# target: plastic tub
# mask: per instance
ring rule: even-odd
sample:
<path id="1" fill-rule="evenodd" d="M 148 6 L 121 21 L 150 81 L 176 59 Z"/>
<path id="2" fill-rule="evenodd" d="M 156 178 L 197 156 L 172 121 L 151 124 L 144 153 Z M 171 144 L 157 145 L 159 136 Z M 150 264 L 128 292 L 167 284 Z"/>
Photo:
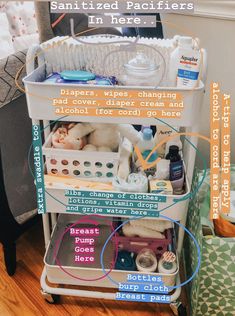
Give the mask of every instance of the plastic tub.
<path id="1" fill-rule="evenodd" d="M 51 142 L 53 132 L 51 132 L 45 142 L 42 148 L 43 153 L 45 156 L 46 165 L 48 174 L 52 174 L 60 176 L 68 176 L 76 178 L 80 178 L 90 180 L 90 179 L 98 181 L 100 180 L 110 182 L 117 173 L 119 162 L 120 152 L 94 152 L 79 150 L 74 150 L 54 148 L 52 147 Z"/>
<path id="2" fill-rule="evenodd" d="M 61 89 L 75 89 L 77 90 L 86 88 L 86 90 L 90 89 L 94 90 L 99 89 L 107 90 L 108 89 L 113 90 L 117 89 L 134 90 L 143 90 L 143 87 L 101 86 L 90 86 L 88 85 L 84 86 L 73 84 L 60 84 L 44 82 L 43 81 L 46 77 L 46 67 L 44 63 L 23 79 L 25 86 L 29 115 L 32 119 L 45 120 L 58 120 L 60 116 L 63 117 L 63 121 L 87 121 L 88 117 L 76 115 L 64 116 L 67 114 L 55 115 L 55 106 L 52 106 L 53 98 L 59 98 Z M 184 103 L 184 107 L 180 118 L 164 118 L 165 122 L 174 126 L 179 126 L 190 127 L 196 123 L 197 123 L 200 118 L 201 100 L 204 90 L 204 84 L 200 81 L 199 87 L 193 90 L 176 88 L 164 87 L 156 88 L 157 91 L 162 92 L 181 93 Z M 89 116 L 89 120 L 91 122 L 120 123 L 138 124 L 147 125 L 155 125 L 156 121 L 155 117 L 150 118 L 126 117 L 115 117 L 115 118 L 107 116 L 103 117 L 93 116 Z M 144 87 L 144 90 L 148 90 L 148 87 Z M 84 110 L 84 107 L 78 107 Z"/>
<path id="3" fill-rule="evenodd" d="M 93 267 L 87 265 L 83 267 L 77 265 L 73 260 L 74 245 L 65 238 L 61 238 L 62 235 L 67 228 L 74 223 L 79 220 L 79 216 L 61 215 L 53 231 L 51 241 L 47 248 L 44 261 L 49 282 L 59 284 L 78 285 L 103 287 L 114 288 L 118 287 L 117 283 L 121 282 L 126 283 L 128 273 L 135 274 L 143 274 L 137 271 L 112 270 L 109 275 L 115 282 L 110 281 L 108 277 L 103 277 L 104 273 L 101 267 L 100 261 L 99 259 Z M 115 252 L 111 241 L 106 248 L 104 255 L 104 263 L 107 274 L 110 268 L 110 264 L 113 258 Z M 105 241 L 110 233 L 111 229 L 108 224 L 103 226 L 100 245 L 95 250 L 98 254 L 97 258 L 99 257 L 103 246 L 102 242 Z M 148 273 L 151 275 L 158 276 L 162 276 L 164 284 L 167 286 L 168 282 L 172 282 L 172 278 L 175 278 L 178 272 L 178 268 L 174 274 L 170 274 Z M 55 259 L 56 255 L 61 265 L 60 267 Z M 84 279 L 92 280 L 90 281 L 85 281 Z M 95 281 L 98 278 L 102 278 Z"/>

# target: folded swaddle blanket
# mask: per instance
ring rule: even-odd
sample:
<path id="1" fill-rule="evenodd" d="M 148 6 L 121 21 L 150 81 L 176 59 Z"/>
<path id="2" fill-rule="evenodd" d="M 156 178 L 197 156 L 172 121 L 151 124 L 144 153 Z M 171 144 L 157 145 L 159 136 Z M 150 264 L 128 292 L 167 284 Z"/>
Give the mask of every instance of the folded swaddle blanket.
<path id="1" fill-rule="evenodd" d="M 138 236 L 144 238 L 154 238 L 163 239 L 165 238 L 164 234 L 161 233 L 157 231 L 147 228 L 143 226 L 133 226 L 129 223 L 128 223 L 122 227 L 123 234 L 127 237 L 133 237 Z"/>
<path id="2" fill-rule="evenodd" d="M 154 230 L 159 232 L 163 232 L 167 229 L 171 228 L 172 226 L 171 222 L 162 220 L 156 220 L 141 219 L 134 221 L 130 221 L 131 226 L 135 226 L 133 227 L 139 226 L 144 227 L 148 229 Z"/>

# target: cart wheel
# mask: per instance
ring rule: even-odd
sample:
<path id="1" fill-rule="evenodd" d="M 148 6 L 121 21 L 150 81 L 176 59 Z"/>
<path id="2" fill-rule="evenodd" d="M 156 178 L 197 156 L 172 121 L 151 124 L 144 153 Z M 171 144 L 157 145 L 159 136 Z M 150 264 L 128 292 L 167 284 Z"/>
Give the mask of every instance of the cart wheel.
<path id="1" fill-rule="evenodd" d="M 47 303 L 52 304 L 58 304 L 60 300 L 60 295 L 55 294 L 51 294 L 47 293 L 42 290 L 42 292 L 41 290 L 42 295 Z"/>
<path id="2" fill-rule="evenodd" d="M 183 306 L 181 302 L 172 302 L 170 305 L 171 308 L 173 313 L 174 313 L 175 316 L 187 316 L 187 311 L 185 306 Z"/>
<path id="3" fill-rule="evenodd" d="M 187 312 L 186 307 L 181 304 L 180 304 L 178 308 L 178 315 L 181 316 L 187 316 Z"/>

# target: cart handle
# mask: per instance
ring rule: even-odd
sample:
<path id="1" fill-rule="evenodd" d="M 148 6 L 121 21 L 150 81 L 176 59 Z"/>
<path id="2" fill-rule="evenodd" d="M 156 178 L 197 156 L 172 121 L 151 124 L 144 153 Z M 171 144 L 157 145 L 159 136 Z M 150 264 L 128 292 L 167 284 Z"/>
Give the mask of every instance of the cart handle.
<path id="1" fill-rule="evenodd" d="M 38 62 L 38 67 L 42 66 L 45 62 L 44 53 L 42 49 L 39 44 L 34 44 L 28 49 L 26 59 L 26 71 L 27 75 L 28 75 L 35 70 L 35 63 L 36 57 Z"/>
<path id="2" fill-rule="evenodd" d="M 201 79 L 204 84 L 205 84 L 207 76 L 207 72 L 208 60 L 207 53 L 206 49 L 202 48 L 201 50 L 202 60 L 203 61 L 201 71 Z"/>

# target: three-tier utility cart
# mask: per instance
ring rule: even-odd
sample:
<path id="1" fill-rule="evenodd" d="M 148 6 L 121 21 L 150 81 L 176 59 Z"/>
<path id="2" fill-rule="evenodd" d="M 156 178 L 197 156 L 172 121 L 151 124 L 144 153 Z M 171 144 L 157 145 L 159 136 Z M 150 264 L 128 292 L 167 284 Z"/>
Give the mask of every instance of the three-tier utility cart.
<path id="1" fill-rule="evenodd" d="M 69 225 L 79 219 L 80 215 L 66 211 L 67 199 L 65 195 L 66 185 L 66 181 L 55 186 L 51 185 L 45 188 L 45 197 L 46 213 L 42 215 L 46 250 L 46 254 L 44 260 L 45 265 L 41 277 L 41 285 L 42 293 L 47 301 L 52 303 L 57 302 L 60 295 L 68 295 L 92 298 L 100 298 L 114 300 L 115 296 L 114 290 L 108 291 L 109 289 L 118 287 L 107 278 L 92 282 L 92 286 L 107 288 L 106 292 L 97 291 L 92 291 L 87 287 L 91 284 L 84 279 L 99 279 L 104 273 L 101 268 L 77 267 L 72 261 L 65 259 L 71 249 L 68 249 L 69 245 L 65 238 L 61 245 L 59 251 L 56 242 L 60 232 L 63 232 Z M 184 230 L 181 225 L 185 225 L 193 171 L 196 153 L 197 143 L 198 122 L 200 117 L 202 97 L 204 92 L 204 83 L 200 81 L 199 86 L 194 90 L 165 87 L 160 87 L 156 89 L 165 92 L 169 91 L 182 94 L 184 102 L 184 106 L 181 117 L 176 119 L 169 118 L 163 121 L 176 128 L 184 128 L 184 133 L 192 133 L 184 139 L 183 151 L 186 174 L 186 193 L 180 196 L 168 195 L 165 196 L 165 202 L 159 202 L 158 209 L 165 209 L 161 214 L 168 217 L 181 224 L 177 229 L 177 235 L 176 239 L 177 243 L 176 252 L 179 259 L 180 257 L 184 235 Z M 58 84 L 43 82 L 47 75 L 46 66 L 50 61 L 47 60 L 46 53 L 42 46 L 34 46 L 29 50 L 27 58 L 27 75 L 24 79 L 29 113 L 33 125 L 44 127 L 42 138 L 44 142 L 42 145 L 44 155 L 48 154 L 47 146 L 48 140 L 51 136 L 50 121 L 57 121 L 59 116 L 55 115 L 51 99 L 60 97 L 60 89 L 83 89 L 85 88 L 74 84 Z M 136 118 L 130 117 L 126 118 L 122 117 L 111 118 L 107 117 L 94 117 L 74 116 L 64 116 L 62 121 L 81 122 L 118 123 L 123 123 L 149 125 L 156 125 L 156 118 Z M 172 309 L 176 315 L 185 315 L 185 310 L 182 305 L 176 302 L 180 295 L 181 291 L 181 287 L 177 287 L 171 294 L 171 305 Z M 118 282 L 125 282 L 127 275 L 130 271 L 116 270 L 112 270 L 109 275 L 110 277 Z M 53 255 L 56 251 L 60 253 L 63 263 L 61 267 L 55 259 Z M 176 285 L 180 285 L 179 269 L 175 274 L 176 280 Z M 68 285 L 75 285 L 84 286 L 84 290 L 72 288 Z M 125 89 L 143 89 L 143 87 L 125 87 Z M 119 89 L 124 87 L 116 87 L 109 86 L 108 89 Z M 38 60 L 38 65 L 35 69 L 35 60 L 36 56 Z M 172 277 L 172 275 L 162 275 L 163 279 L 168 277 Z M 57 286 L 48 285 L 47 280 Z M 115 218 L 115 215 L 107 215 L 107 217 Z M 107 90 L 107 86 L 98 88 Z M 157 273 L 149 273 L 152 275 L 160 275 Z M 144 194 L 151 197 L 152 193 Z M 45 164 L 45 174 L 48 167 Z M 132 274 L 137 274 L 141 272 L 136 271 Z M 97 89 L 94 85 L 91 89 Z M 58 284 L 64 284 L 60 288 Z M 50 156 L 53 158 L 53 151 Z M 123 215 L 122 218 L 129 217 Z"/>

